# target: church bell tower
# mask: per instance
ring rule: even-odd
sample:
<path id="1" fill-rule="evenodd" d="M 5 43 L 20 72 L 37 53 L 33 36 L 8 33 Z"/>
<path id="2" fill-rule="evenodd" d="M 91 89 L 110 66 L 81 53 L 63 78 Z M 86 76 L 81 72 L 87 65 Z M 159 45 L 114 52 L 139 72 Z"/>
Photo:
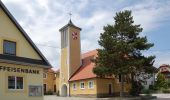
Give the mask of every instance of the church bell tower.
<path id="1" fill-rule="evenodd" d="M 72 23 L 71 19 L 70 19 L 67 25 L 66 25 L 59 30 L 61 34 L 61 56 L 60 73 L 60 95 L 63 96 L 69 96 L 69 89 L 70 87 L 68 82 L 70 78 L 76 71 L 81 65 L 81 49 L 80 38 L 80 34 L 81 28 L 80 28 L 76 26 Z"/>

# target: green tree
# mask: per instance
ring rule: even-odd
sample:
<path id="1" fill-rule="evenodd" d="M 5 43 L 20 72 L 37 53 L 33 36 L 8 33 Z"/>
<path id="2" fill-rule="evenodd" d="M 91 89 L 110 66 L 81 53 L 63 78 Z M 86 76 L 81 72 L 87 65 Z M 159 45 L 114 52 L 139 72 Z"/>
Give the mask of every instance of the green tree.
<path id="1" fill-rule="evenodd" d="M 124 79 L 125 75 L 127 75 L 131 74 L 133 79 L 133 77 L 136 73 L 141 71 L 148 72 L 152 72 L 153 66 L 152 67 L 154 60 L 155 56 L 147 56 L 142 55 L 142 51 L 148 50 L 149 48 L 153 46 L 153 44 L 152 43 L 148 43 L 146 36 L 142 38 L 139 34 L 143 29 L 139 26 L 141 25 L 135 25 L 131 13 L 131 11 L 126 10 L 121 12 L 116 13 L 116 15 L 114 18 L 115 24 L 113 25 L 108 25 L 103 27 L 104 32 L 100 34 L 100 40 L 98 41 L 100 46 L 101 46 L 101 49 L 98 49 L 98 56 L 97 58 L 93 60 L 95 62 L 96 66 L 93 70 L 94 73 L 101 77 L 104 77 L 108 75 L 112 75 L 114 74 L 116 76 L 121 75 L 121 89 L 120 96 L 123 96 L 124 84 Z"/>
<path id="2" fill-rule="evenodd" d="M 158 73 L 157 78 L 157 80 L 155 84 L 157 89 L 160 89 L 158 90 L 163 89 L 169 88 L 168 87 L 168 82 L 166 80 L 164 75 L 160 73 Z"/>

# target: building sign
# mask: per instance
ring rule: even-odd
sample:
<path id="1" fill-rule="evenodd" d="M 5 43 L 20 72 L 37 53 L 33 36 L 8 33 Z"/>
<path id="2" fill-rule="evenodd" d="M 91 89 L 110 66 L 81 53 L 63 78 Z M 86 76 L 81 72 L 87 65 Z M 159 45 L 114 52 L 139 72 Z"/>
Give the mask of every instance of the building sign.
<path id="1" fill-rule="evenodd" d="M 14 72 L 21 73 L 35 74 L 39 74 L 40 73 L 39 70 L 28 69 L 24 68 L 20 68 L 12 67 L 0 66 L 0 71 Z"/>

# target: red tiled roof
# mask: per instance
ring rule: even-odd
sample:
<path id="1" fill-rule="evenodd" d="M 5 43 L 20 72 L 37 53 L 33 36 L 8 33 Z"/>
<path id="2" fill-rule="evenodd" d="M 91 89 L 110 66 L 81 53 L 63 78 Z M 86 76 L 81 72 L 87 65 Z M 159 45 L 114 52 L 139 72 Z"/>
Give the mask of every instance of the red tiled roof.
<path id="1" fill-rule="evenodd" d="M 170 66 L 166 64 L 163 64 L 159 67 L 162 68 L 160 67 L 165 67 L 170 68 Z"/>
<path id="2" fill-rule="evenodd" d="M 56 72 L 55 70 L 55 73 L 60 73 L 60 69 L 59 68 Z"/>
<path id="3" fill-rule="evenodd" d="M 170 73 L 170 66 L 165 64 L 164 64 L 159 67 L 159 71 L 162 73 Z"/>
<path id="4" fill-rule="evenodd" d="M 55 71 L 51 68 L 50 67 L 47 71 L 51 73 L 55 73 Z"/>
<path id="5" fill-rule="evenodd" d="M 90 60 L 97 56 L 97 50 L 92 50 L 94 51 L 89 51 L 89 52 L 82 54 L 82 65 L 74 74 L 70 79 L 69 81 L 72 81 L 85 79 L 97 77 L 93 72 L 93 68 L 95 67 L 95 64 Z"/>

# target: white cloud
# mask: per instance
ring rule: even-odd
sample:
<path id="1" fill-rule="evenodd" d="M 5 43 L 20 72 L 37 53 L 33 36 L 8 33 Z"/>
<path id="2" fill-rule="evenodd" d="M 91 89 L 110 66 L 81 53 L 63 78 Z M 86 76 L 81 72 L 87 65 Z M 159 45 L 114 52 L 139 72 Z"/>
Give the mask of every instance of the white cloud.
<path id="1" fill-rule="evenodd" d="M 131 9 L 134 16 L 135 23 L 141 24 L 145 32 L 152 30 L 160 26 L 162 21 L 169 20 L 170 14 L 170 3 L 168 0 L 166 3 L 155 1 L 140 1 L 140 3 L 134 3 L 130 5 L 126 5 L 127 1 L 126 0 L 116 1 L 108 0 L 109 2 L 101 0 L 102 1 L 96 0 L 91 1 L 89 0 L 55 0 L 17 0 L 2 0 L 7 6 L 11 12 L 26 31 L 31 38 L 38 46 L 43 53 L 52 64 L 54 67 L 58 67 L 60 62 L 59 60 L 60 56 L 60 34 L 58 30 L 68 22 L 69 17 L 68 13 L 71 11 L 73 14 L 72 19 L 75 25 L 79 26 L 83 29 L 81 33 L 81 39 L 82 52 L 84 52 L 98 48 L 98 42 L 99 36 L 102 31 L 104 25 L 111 24 L 113 23 L 113 17 L 114 13 L 123 9 Z M 157 60 L 157 62 L 164 63 L 158 60 Z M 123 5 L 123 7 L 119 7 Z M 162 59 L 164 58 L 159 58 Z"/>
<path id="2" fill-rule="evenodd" d="M 123 8 L 125 11 L 125 9 L 132 10 L 132 15 L 134 16 L 134 20 L 136 24 L 141 24 L 141 28 L 142 27 L 144 28 L 144 32 L 147 32 L 154 29 L 158 27 L 162 24 L 161 22 L 163 21 L 170 20 L 169 18 L 170 16 L 170 2 L 165 3 L 161 2 L 157 2 L 154 0 L 147 0 L 143 2 L 138 3 L 140 4 L 133 5 Z"/>

